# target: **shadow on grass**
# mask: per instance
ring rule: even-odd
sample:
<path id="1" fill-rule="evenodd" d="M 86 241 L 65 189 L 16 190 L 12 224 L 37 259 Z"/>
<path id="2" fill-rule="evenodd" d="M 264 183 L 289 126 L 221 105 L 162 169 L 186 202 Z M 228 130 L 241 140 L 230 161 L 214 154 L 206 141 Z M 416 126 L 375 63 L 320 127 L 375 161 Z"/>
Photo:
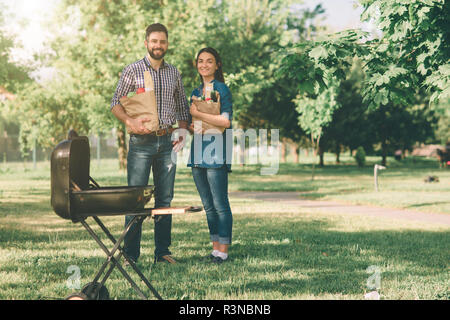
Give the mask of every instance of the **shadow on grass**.
<path id="1" fill-rule="evenodd" d="M 408 208 L 412 208 L 421 207 L 437 205 L 444 204 L 450 204 L 450 202 L 448 201 L 435 201 L 437 202 L 422 203 L 409 205 L 405 207 Z"/>
<path id="2" fill-rule="evenodd" d="M 17 215 L 19 217 L 26 215 L 36 215 L 37 212 L 47 212 L 52 210 L 50 203 L 50 197 L 49 199 L 33 202 L 0 202 L 0 217 Z"/>
<path id="3" fill-rule="evenodd" d="M 313 224 L 302 222 L 293 223 L 285 222 L 277 222 L 265 227 L 264 231 L 272 239 L 279 239 L 279 245 L 273 242 L 258 244 L 258 228 L 247 227 L 241 230 L 241 244 L 232 248 L 237 264 L 251 257 L 259 261 L 248 268 L 251 274 L 260 274 L 262 279 L 245 284 L 247 289 L 262 294 L 268 290 L 280 291 L 283 296 L 294 296 L 300 293 L 316 295 L 324 293 L 338 294 L 360 294 L 364 292 L 367 279 L 371 275 L 366 273 L 368 266 L 375 265 L 387 272 L 381 276 L 391 279 L 414 276 L 423 276 L 440 274 L 446 277 L 450 255 L 448 251 L 448 242 L 449 232 L 399 231 L 341 232 L 326 230 L 333 225 L 326 223 Z M 278 279 L 269 274 L 298 274 L 298 279 Z M 268 266 L 264 262 L 278 260 L 278 264 Z M 407 271 L 399 271 L 407 267 Z M 268 274 L 265 280 L 263 274 Z"/>

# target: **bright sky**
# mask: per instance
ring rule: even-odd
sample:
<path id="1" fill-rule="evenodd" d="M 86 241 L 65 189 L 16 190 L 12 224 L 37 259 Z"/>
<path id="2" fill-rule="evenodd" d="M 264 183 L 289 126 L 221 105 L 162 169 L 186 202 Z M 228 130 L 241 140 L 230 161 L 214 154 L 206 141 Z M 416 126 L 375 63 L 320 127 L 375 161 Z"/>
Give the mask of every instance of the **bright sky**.
<path id="1" fill-rule="evenodd" d="M 7 9 L 4 17 L 6 21 L 6 30 L 16 35 L 16 40 L 23 46 L 23 50 L 18 49 L 15 53 L 19 55 L 21 60 L 28 54 L 39 52 L 43 49 L 43 42 L 51 36 L 45 25 L 49 21 L 58 0 L 0 0 L 1 4 L 6 4 Z"/>
<path id="2" fill-rule="evenodd" d="M 322 6 L 325 10 L 324 16 L 325 20 L 324 23 L 330 26 L 334 32 L 343 31 L 341 30 L 358 28 L 360 27 L 365 29 L 366 26 L 361 23 L 359 18 L 363 10 L 356 0 L 304 0 L 304 5 L 301 7 L 314 8 L 319 4 L 322 4 Z"/>

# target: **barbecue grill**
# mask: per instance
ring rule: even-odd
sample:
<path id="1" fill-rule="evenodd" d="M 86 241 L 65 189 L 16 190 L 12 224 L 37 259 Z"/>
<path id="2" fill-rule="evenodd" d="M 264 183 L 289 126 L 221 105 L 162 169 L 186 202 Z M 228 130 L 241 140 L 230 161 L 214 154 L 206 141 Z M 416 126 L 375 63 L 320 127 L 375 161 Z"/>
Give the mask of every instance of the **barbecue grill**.
<path id="1" fill-rule="evenodd" d="M 89 174 L 90 162 L 90 150 L 88 137 L 80 136 L 72 129 L 68 135 L 68 139 L 59 143 L 52 152 L 51 161 L 51 203 L 55 213 L 64 219 L 68 219 L 75 223 L 81 223 L 107 256 L 105 261 L 92 281 L 84 286 L 80 292 L 72 294 L 66 298 L 70 300 L 109 299 L 109 293 L 104 284 L 115 267 L 119 270 L 141 298 L 147 299 L 147 295 L 139 288 L 119 262 L 122 256 L 129 264 L 157 299 L 163 299 L 138 268 L 132 259 L 130 259 L 120 246 L 125 237 L 130 231 L 133 224 L 141 222 L 147 218 L 154 217 L 163 214 L 170 214 L 202 211 L 201 207 L 186 206 L 186 207 L 154 209 L 144 207 L 151 200 L 155 187 L 151 185 L 139 187 L 127 186 L 101 187 Z M 117 241 L 101 221 L 99 216 L 115 216 L 118 215 L 133 215 L 132 219 L 126 226 Z M 114 245 L 110 251 L 85 220 L 91 216 Z M 100 281 L 100 278 L 110 263 L 110 267 Z"/>

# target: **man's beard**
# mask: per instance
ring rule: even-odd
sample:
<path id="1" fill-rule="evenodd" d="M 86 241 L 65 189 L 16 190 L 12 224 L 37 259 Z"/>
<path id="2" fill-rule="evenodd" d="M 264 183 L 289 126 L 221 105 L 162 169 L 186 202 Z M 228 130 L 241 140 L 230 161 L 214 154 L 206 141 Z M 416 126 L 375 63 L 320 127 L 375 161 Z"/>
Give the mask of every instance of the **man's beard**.
<path id="1" fill-rule="evenodd" d="M 154 53 L 154 49 L 148 49 L 148 52 L 151 57 L 156 60 L 160 60 L 164 57 L 166 52 L 165 51 L 161 49 L 160 52 L 162 52 L 158 55 Z"/>

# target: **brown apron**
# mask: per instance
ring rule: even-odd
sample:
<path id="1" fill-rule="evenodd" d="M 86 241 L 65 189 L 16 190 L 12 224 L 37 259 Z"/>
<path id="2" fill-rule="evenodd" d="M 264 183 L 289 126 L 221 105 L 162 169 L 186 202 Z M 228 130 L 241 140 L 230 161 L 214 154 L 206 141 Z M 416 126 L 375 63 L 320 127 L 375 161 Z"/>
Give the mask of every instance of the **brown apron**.
<path id="1" fill-rule="evenodd" d="M 135 119 L 141 119 L 145 117 L 151 120 L 147 122 L 144 122 L 144 126 L 151 131 L 157 131 L 159 128 L 159 121 L 157 109 L 156 99 L 153 80 L 149 71 L 148 70 L 144 72 L 145 92 L 136 95 L 130 98 L 126 97 L 123 97 L 119 100 L 124 109 L 128 116 Z M 131 133 L 130 127 L 127 127 L 127 132 Z"/>

